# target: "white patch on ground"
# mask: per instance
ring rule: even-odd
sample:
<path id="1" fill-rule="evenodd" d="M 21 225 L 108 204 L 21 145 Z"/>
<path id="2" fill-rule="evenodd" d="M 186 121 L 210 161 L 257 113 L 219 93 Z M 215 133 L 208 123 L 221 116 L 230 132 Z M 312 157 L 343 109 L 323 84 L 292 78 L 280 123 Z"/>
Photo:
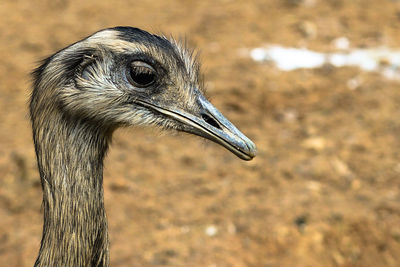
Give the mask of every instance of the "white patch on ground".
<path id="1" fill-rule="evenodd" d="M 275 64 L 278 69 L 285 71 L 290 71 L 304 68 L 308 69 L 321 67 L 326 64 L 329 64 L 336 67 L 343 67 L 347 66 L 358 67 L 364 71 L 378 72 L 388 79 L 396 80 L 400 80 L 400 50 L 392 50 L 388 48 L 352 49 L 348 49 L 349 45 L 348 40 L 343 38 L 338 38 L 335 42 L 335 47 L 341 52 L 326 53 L 318 52 L 303 48 L 290 48 L 277 45 L 271 45 L 261 48 L 255 48 L 250 51 L 250 56 L 254 61 L 261 62 L 271 62 Z"/>

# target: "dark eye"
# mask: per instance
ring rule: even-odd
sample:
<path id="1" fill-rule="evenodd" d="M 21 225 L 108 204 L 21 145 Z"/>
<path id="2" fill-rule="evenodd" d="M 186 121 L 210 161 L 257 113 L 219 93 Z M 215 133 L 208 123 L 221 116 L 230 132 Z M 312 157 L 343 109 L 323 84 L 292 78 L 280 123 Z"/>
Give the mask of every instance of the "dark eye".
<path id="1" fill-rule="evenodd" d="M 155 82 L 156 78 L 156 72 L 153 67 L 146 63 L 142 61 L 134 61 L 130 64 L 130 68 L 128 74 L 128 78 L 132 85 L 136 87 L 143 88 L 147 87 L 151 85 Z"/>

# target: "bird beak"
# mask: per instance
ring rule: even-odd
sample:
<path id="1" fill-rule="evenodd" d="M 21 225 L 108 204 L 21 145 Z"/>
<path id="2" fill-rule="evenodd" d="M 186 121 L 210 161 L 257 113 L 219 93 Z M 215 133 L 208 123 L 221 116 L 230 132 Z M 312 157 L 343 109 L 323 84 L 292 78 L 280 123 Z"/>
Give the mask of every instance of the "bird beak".
<path id="1" fill-rule="evenodd" d="M 200 107 L 200 111 L 198 115 L 193 115 L 185 111 L 168 108 L 164 108 L 148 103 L 149 102 L 137 101 L 142 105 L 152 109 L 182 123 L 183 125 L 183 131 L 203 137 L 215 142 L 221 145 L 243 160 L 250 160 L 256 156 L 256 147 L 254 143 L 242 133 L 228 120 L 204 97 L 201 95 L 198 99 L 198 103 Z"/>
<path id="2" fill-rule="evenodd" d="M 195 129 L 193 133 L 211 140 L 223 146 L 240 158 L 244 160 L 250 160 L 255 157 L 257 152 L 255 144 L 243 134 L 226 118 L 204 97 L 200 96 L 198 100 L 201 107 L 200 118 L 193 117 L 194 127 Z"/>

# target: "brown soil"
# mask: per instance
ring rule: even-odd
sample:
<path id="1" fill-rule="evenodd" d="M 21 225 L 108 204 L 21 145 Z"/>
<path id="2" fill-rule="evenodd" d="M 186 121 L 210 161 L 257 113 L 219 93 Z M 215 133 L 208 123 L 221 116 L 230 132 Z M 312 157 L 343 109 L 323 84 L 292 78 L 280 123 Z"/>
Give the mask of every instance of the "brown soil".
<path id="1" fill-rule="evenodd" d="M 105 178 L 105 198 L 110 230 L 112 266 L 400 266 L 400 83 L 387 80 L 378 74 L 363 72 L 356 68 L 301 70 L 283 73 L 269 64 L 259 64 L 244 56 L 241 51 L 269 43 L 291 46 L 304 46 L 323 51 L 333 50 L 332 39 L 347 35 L 353 47 L 400 46 L 400 1 L 346 0 L 218 1 L 142 1 L 138 1 L 0 0 L 0 266 L 32 266 L 38 251 L 42 228 L 41 189 L 34 155 L 27 109 L 30 87 L 29 73 L 40 59 L 99 29 L 117 25 L 132 25 L 152 31 L 186 37 L 191 45 L 200 49 L 208 92 L 214 104 L 258 145 L 259 154 L 255 160 L 246 163 L 215 144 L 185 135 L 160 135 L 149 129 L 126 129 L 117 131 L 106 163 Z M 349 81 L 358 81 L 358 86 L 349 88 Z M 215 235 L 206 235 L 214 227 Z"/>

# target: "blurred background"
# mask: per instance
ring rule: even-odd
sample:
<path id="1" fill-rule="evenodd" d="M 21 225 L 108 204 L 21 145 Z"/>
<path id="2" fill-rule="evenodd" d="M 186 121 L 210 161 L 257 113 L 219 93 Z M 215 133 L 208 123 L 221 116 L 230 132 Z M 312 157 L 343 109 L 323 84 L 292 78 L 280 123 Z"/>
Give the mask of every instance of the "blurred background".
<path id="1" fill-rule="evenodd" d="M 0 264 L 6 266 L 32 266 L 38 252 L 42 229 L 41 190 L 32 141 L 27 106 L 31 86 L 29 74 L 39 60 L 101 28 L 123 25 L 139 27 L 149 31 L 186 38 L 190 46 L 200 51 L 208 94 L 216 107 L 258 145 L 259 154 L 253 161 L 245 162 L 215 144 L 187 135 L 163 135 L 148 129 L 122 129 L 117 131 L 107 159 L 104 176 L 105 198 L 111 241 L 111 266 L 400 266 L 400 95 L 398 70 L 400 42 L 400 0 L 294 0 L 268 1 L 122 0 L 111 1 L 37 0 L 0 0 Z M 301 65 L 290 69 L 279 66 L 284 63 Z M 302 67 L 303 62 L 316 63 Z"/>

